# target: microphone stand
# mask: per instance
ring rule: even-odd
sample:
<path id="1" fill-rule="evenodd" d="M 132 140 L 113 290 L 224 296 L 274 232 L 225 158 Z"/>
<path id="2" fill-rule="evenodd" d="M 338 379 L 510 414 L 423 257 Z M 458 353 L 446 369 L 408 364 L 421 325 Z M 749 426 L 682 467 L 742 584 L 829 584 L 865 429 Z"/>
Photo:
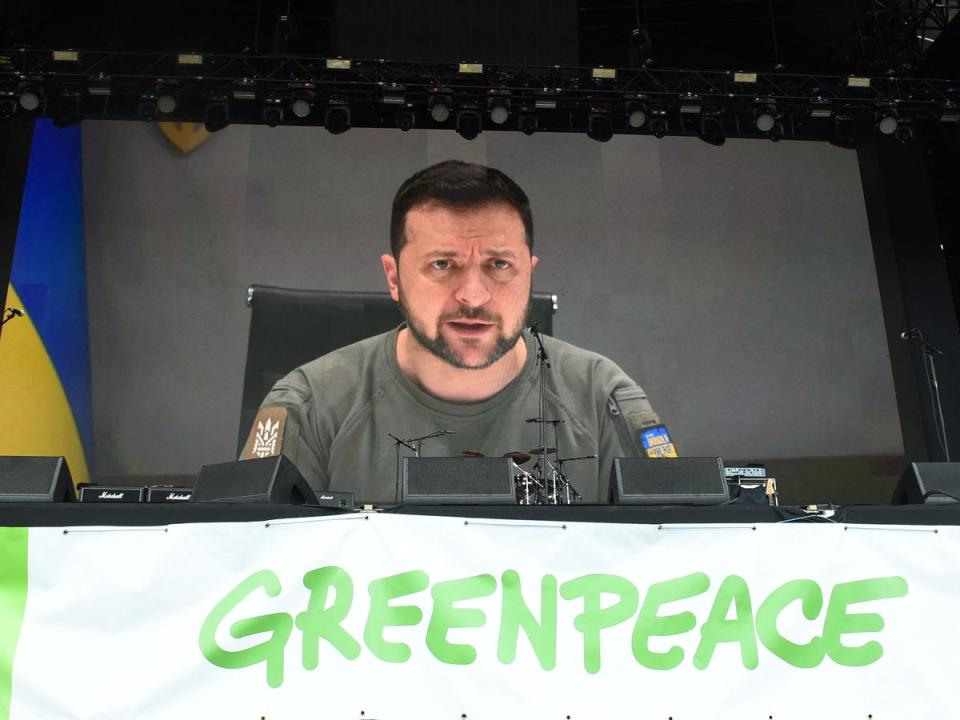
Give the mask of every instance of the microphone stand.
<path id="1" fill-rule="evenodd" d="M 547 428 L 548 422 L 545 416 L 545 377 L 546 369 L 550 367 L 550 361 L 543 344 L 538 324 L 534 324 L 529 328 L 537 344 L 537 362 L 539 369 L 539 417 L 526 422 L 537 422 L 540 427 L 540 444 L 541 454 L 538 466 L 538 479 L 545 494 L 545 501 L 548 502 L 552 496 L 556 502 L 556 488 L 551 486 L 548 470 L 547 447 Z"/>
<path id="2" fill-rule="evenodd" d="M 412 451 L 415 457 L 419 458 L 424 440 L 427 440 L 456 433 L 454 431 L 446 430 L 438 430 L 430 434 L 415 438 L 405 440 L 396 436 L 391 433 L 387 433 L 390 438 L 394 440 L 396 452 L 396 464 L 395 497 L 397 502 L 402 504 L 402 492 L 400 454 L 400 450 L 401 446 L 405 447 Z"/>

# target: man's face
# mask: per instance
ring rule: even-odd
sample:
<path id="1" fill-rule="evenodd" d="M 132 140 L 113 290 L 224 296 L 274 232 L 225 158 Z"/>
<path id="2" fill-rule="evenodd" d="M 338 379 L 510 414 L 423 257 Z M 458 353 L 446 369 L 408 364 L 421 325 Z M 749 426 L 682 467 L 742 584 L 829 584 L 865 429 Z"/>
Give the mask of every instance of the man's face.
<path id="1" fill-rule="evenodd" d="M 435 204 L 428 204 L 411 209 L 406 217 L 405 232 L 406 241 L 397 258 L 384 254 L 382 261 L 391 295 L 401 305 L 411 334 L 424 348 L 457 368 L 482 369 L 490 366 L 514 347 L 523 329 L 530 299 L 532 271 L 537 262 L 527 246 L 524 226 L 518 213 L 510 205 L 498 204 L 462 210 Z"/>

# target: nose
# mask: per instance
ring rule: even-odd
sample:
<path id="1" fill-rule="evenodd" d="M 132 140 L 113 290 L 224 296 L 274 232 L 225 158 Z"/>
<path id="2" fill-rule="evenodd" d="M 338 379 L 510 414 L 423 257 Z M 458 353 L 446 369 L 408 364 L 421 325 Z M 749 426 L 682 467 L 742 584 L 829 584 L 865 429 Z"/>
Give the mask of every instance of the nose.
<path id="1" fill-rule="evenodd" d="M 487 284 L 488 280 L 480 267 L 466 267 L 463 271 L 458 285 L 454 293 L 455 300 L 462 305 L 469 307 L 481 307 L 490 300 L 491 294 Z"/>

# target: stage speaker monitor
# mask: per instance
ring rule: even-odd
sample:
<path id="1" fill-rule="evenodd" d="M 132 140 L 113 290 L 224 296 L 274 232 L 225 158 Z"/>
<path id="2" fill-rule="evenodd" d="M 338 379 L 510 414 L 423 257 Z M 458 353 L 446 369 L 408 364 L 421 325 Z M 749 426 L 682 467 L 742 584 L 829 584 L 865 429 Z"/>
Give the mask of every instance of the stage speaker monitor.
<path id="1" fill-rule="evenodd" d="M 190 502 L 271 503 L 300 505 L 305 504 L 316 504 L 316 498 L 313 491 L 292 462 L 283 455 L 269 457 L 207 465 L 201 467 Z"/>
<path id="2" fill-rule="evenodd" d="M 935 462 L 919 463 L 915 462 L 908 465 L 902 474 L 894 493 L 893 504 L 943 504 L 957 502 L 960 498 L 960 463 Z"/>
<path id="3" fill-rule="evenodd" d="M 61 457 L 5 456 L 0 458 L 0 502 L 71 502 L 76 500 L 76 494 L 66 459 Z"/>
<path id="4" fill-rule="evenodd" d="M 650 458 L 615 458 L 611 474 L 611 503 L 625 505 L 719 505 L 728 502 L 729 496 L 721 459 L 716 457 Z"/>
<path id="5" fill-rule="evenodd" d="M 468 504 L 503 505 L 516 504 L 516 494 L 514 482 L 514 466 L 510 458 L 463 457 L 440 458 L 436 457 L 426 458 L 407 457 L 402 460 L 403 504 L 414 505 Z"/>

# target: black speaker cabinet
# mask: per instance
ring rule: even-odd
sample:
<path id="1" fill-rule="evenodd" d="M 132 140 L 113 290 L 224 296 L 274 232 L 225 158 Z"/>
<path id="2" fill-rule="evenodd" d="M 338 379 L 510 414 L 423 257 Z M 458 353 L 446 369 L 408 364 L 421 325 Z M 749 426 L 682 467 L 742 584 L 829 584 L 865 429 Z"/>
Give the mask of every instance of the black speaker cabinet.
<path id="1" fill-rule="evenodd" d="M 403 459 L 403 503 L 411 505 L 465 504 L 491 504 L 508 505 L 517 503 L 514 479 L 514 465 L 509 458 L 462 457 L 444 458 L 424 458 L 408 457 Z"/>
<path id="2" fill-rule="evenodd" d="M 615 504 L 656 505 L 721 505 L 729 500 L 728 490 L 721 459 L 716 457 L 652 458 L 615 458 L 611 475 L 611 501 Z"/>
<path id="3" fill-rule="evenodd" d="M 65 457 L 0 456 L 0 502 L 74 502 L 76 498 L 74 486 Z"/>
<path id="4" fill-rule="evenodd" d="M 317 504 L 314 493 L 293 463 L 283 455 L 271 457 L 207 465 L 201 467 L 190 502 L 209 502 L 302 504 Z"/>
<path id="5" fill-rule="evenodd" d="M 960 497 L 960 463 L 929 462 L 927 463 L 910 463 L 902 474 L 894 493 L 893 504 L 917 504 L 921 503 L 936 504 L 955 503 Z"/>

